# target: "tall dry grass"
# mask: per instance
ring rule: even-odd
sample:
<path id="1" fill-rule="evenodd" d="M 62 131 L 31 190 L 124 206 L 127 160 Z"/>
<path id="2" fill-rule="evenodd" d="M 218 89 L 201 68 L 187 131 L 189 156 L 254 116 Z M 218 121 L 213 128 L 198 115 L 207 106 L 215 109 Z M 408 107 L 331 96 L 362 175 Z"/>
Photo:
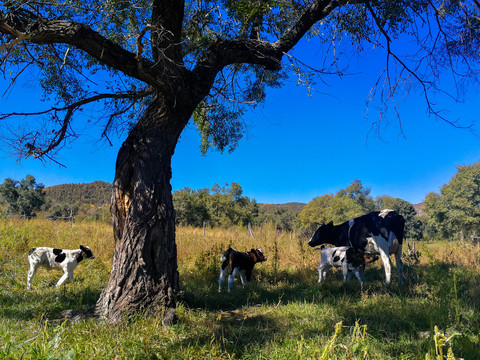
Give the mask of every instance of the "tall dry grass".
<path id="1" fill-rule="evenodd" d="M 448 338 L 456 355 L 469 359 L 480 359 L 479 342 L 480 246 L 459 242 L 418 242 L 416 249 L 422 255 L 416 260 L 404 256 L 406 284 L 398 286 L 395 280 L 389 288 L 384 288 L 384 273 L 380 261 L 368 267 L 366 272 L 367 282 L 362 291 L 356 280 L 343 285 L 340 272 L 331 272 L 324 284 L 316 284 L 316 269 L 320 254 L 308 247 L 306 238 L 301 238 L 292 233 L 277 232 L 271 224 L 253 229 L 254 239 L 245 228 L 222 229 L 177 227 L 178 262 L 182 289 L 193 295 L 178 304 L 180 323 L 173 328 L 163 328 L 158 317 L 141 314 L 127 322 L 112 326 L 94 320 L 78 323 L 63 322 L 62 311 L 68 309 L 82 310 L 94 305 L 109 276 L 114 246 L 111 226 L 104 224 L 85 222 L 73 224 L 43 220 L 14 220 L 0 219 L 0 359 L 77 359 L 90 358 L 109 359 L 214 358 L 303 359 L 324 357 L 328 359 L 348 358 L 355 359 L 425 359 L 425 353 L 435 354 L 437 343 L 433 341 L 434 325 L 449 331 Z M 89 245 L 97 256 L 95 260 L 82 262 L 75 272 L 75 282 L 58 288 L 54 286 L 61 273 L 40 270 L 34 278 L 32 291 L 26 291 L 27 255 L 28 249 L 35 246 L 77 248 L 80 244 Z M 244 289 L 236 283 L 232 294 L 217 293 L 219 255 L 231 245 L 241 252 L 260 246 L 269 260 L 254 267 L 255 280 Z M 417 336 L 427 333 L 427 337 Z"/>
<path id="2" fill-rule="evenodd" d="M 247 251 L 253 248 L 262 248 L 268 259 L 266 263 L 260 265 L 263 271 L 275 276 L 281 272 L 309 272 L 313 277 L 321 255 L 307 245 L 308 238 L 299 236 L 293 232 L 279 232 L 271 223 L 253 229 L 254 238 L 245 227 L 237 227 L 229 229 L 213 228 L 176 227 L 176 237 L 179 271 L 194 271 L 199 268 L 218 269 L 220 254 L 230 246 L 240 251 Z M 95 222 L 74 223 L 72 227 L 68 222 L 37 219 L 28 220 L 16 219 L 2 219 L 0 223 L 0 259 L 16 258 L 17 266 L 26 267 L 26 255 L 29 249 L 36 246 L 47 246 L 72 249 L 78 248 L 80 244 L 90 246 L 94 252 L 97 262 L 101 262 L 104 269 L 110 271 L 114 247 L 112 227 L 106 224 Z M 480 245 L 466 242 L 451 242 L 417 242 L 416 249 L 422 256 L 414 262 L 421 267 L 435 260 L 454 266 L 460 266 L 480 272 Z M 369 266 L 377 269 L 382 268 L 380 260 Z M 409 260 L 406 249 L 404 249 L 404 259 L 408 266 Z"/>
<path id="3" fill-rule="evenodd" d="M 208 228 L 204 230 L 200 228 L 182 227 L 177 228 L 177 246 L 179 263 L 185 268 L 189 269 L 200 261 L 205 262 L 207 267 L 213 261 L 218 260 L 220 254 L 231 246 L 240 251 L 248 251 L 253 248 L 261 248 L 269 260 L 263 265 L 271 270 L 290 269 L 297 269 L 314 266 L 319 254 L 315 254 L 307 244 L 308 239 L 299 237 L 293 232 L 278 232 L 272 224 L 268 224 L 253 229 L 254 238 L 250 235 L 247 229 L 239 227 L 230 229 Z"/>

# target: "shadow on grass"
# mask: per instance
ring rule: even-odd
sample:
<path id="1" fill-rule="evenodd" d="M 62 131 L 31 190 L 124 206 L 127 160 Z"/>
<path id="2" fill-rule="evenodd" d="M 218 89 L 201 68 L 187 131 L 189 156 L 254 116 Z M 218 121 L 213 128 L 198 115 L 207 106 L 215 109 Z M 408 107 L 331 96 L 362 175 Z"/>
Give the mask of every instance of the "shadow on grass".
<path id="1" fill-rule="evenodd" d="M 472 277 L 468 270 L 440 262 L 435 262 L 428 265 L 405 268 L 406 282 L 399 286 L 396 277 L 396 268 L 392 272 L 392 282 L 388 287 L 384 286 L 385 273 L 383 267 L 370 268 L 366 272 L 366 281 L 362 290 L 356 278 L 344 284 L 339 273 L 329 273 L 326 282 L 317 284 L 315 271 L 281 271 L 273 275 L 260 268 L 254 271 L 255 280 L 243 288 L 236 278 L 232 293 L 228 294 L 225 287 L 218 293 L 218 275 L 205 269 L 182 275 L 182 289 L 191 294 L 185 301 L 187 307 L 213 312 L 222 316 L 217 322 L 218 327 L 211 334 L 184 341 L 193 345 L 208 345 L 213 339 L 221 339 L 221 347 L 229 353 L 235 353 L 238 357 L 247 356 L 252 346 L 260 349 L 267 343 L 280 339 L 288 338 L 288 331 L 298 338 L 315 339 L 321 336 L 332 336 L 335 322 L 342 321 L 345 327 L 353 327 L 356 322 L 367 327 L 369 336 L 383 344 L 390 354 L 416 354 L 422 359 L 432 346 L 431 338 L 420 339 L 421 334 L 429 333 L 435 324 L 444 330 L 453 328 L 461 334 L 451 341 L 455 341 L 457 354 L 467 359 L 479 359 L 480 351 L 475 345 L 479 340 L 475 335 L 480 327 L 480 318 L 476 312 L 479 300 L 470 289 L 479 287 L 478 274 Z M 290 326 L 286 315 L 274 309 L 284 305 L 305 307 L 311 314 L 293 315 Z M 259 314 L 253 307 L 270 308 L 271 315 Z M 301 324 L 303 315 L 311 324 Z"/>
<path id="2" fill-rule="evenodd" d="M 6 288 L 0 290 L 0 317 L 15 320 L 30 320 L 35 318 L 62 319 L 62 311 L 67 310 L 85 310 L 93 306 L 96 302 L 102 290 L 69 284 L 60 288 L 53 287 L 37 288 L 29 291 L 25 290 L 16 291 Z"/>

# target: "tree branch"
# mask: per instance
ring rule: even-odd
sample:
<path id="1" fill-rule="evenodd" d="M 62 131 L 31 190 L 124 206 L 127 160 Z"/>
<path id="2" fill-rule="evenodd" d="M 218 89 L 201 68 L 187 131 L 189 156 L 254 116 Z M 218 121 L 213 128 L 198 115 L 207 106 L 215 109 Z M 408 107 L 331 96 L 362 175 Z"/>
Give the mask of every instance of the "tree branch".
<path id="1" fill-rule="evenodd" d="M 136 54 L 126 50 L 119 45 L 109 40 L 85 25 L 71 21 L 53 20 L 19 18 L 12 13 L 6 14 L 0 11 L 0 31 L 13 37 L 11 41 L 1 46 L 0 50 L 11 48 L 24 40 L 40 45 L 60 43 L 72 45 L 84 51 L 99 61 L 114 69 L 118 70 L 159 90 L 170 100 L 175 101 L 171 88 L 171 79 L 174 74 L 181 75 L 185 69 L 181 66 L 177 66 L 174 62 L 163 63 L 161 68 L 156 67 L 154 63 Z M 171 76 L 167 80 L 165 73 Z"/>
<path id="2" fill-rule="evenodd" d="M 47 157 L 52 159 L 48 154 L 58 147 L 67 136 L 68 129 L 74 113 L 83 106 L 98 101 L 108 99 L 118 100 L 121 99 L 139 99 L 153 94 L 152 90 L 147 89 L 137 92 L 130 92 L 110 94 L 99 94 L 81 100 L 64 107 L 56 107 L 43 111 L 37 112 L 0 114 L 0 120 L 16 116 L 39 116 L 51 113 L 56 117 L 58 112 L 67 111 L 61 123 L 61 126 L 59 130 L 53 132 L 54 136 L 44 144 L 36 145 L 38 135 L 24 136 L 20 140 L 20 155 L 26 157 L 31 156 L 34 158 L 40 158 Z M 102 135 L 104 136 L 110 123 L 114 116 L 122 114 L 120 112 L 112 115 Z M 26 137 L 33 139 L 31 140 L 25 140 Z M 30 134 L 36 134 L 34 131 Z"/>
<path id="3" fill-rule="evenodd" d="M 209 89 L 219 71 L 226 66 L 237 63 L 246 63 L 264 66 L 268 70 L 280 70 L 282 57 L 296 45 L 315 23 L 327 17 L 331 12 L 342 4 L 340 1 L 316 0 L 306 7 L 303 14 L 289 30 L 284 33 L 278 41 L 271 43 L 259 40 L 249 39 L 238 39 L 219 41 L 212 45 L 198 62 L 192 73 L 197 80 L 196 84 Z M 352 1 L 356 3 L 361 3 L 365 1 Z"/>
<path id="4" fill-rule="evenodd" d="M 153 58 L 156 62 L 160 60 L 162 55 L 176 63 L 182 63 L 181 48 L 180 44 L 181 42 L 182 30 L 185 8 L 184 0 L 152 0 L 152 26 L 163 31 L 153 31 L 151 36 L 152 42 L 152 48 Z"/>
<path id="5" fill-rule="evenodd" d="M 386 67 L 377 81 L 375 88 L 377 87 L 380 79 L 385 75 L 385 82 L 383 86 L 381 98 L 382 106 L 390 99 L 394 107 L 395 115 L 396 113 L 401 128 L 400 116 L 397 109 L 394 96 L 396 94 L 399 83 L 403 76 L 401 75 L 404 71 L 416 80 L 421 87 L 423 92 L 423 96 L 429 113 L 453 126 L 457 128 L 470 128 L 470 126 L 461 126 L 454 122 L 450 121 L 441 115 L 439 111 L 435 109 L 433 104 L 429 96 L 428 88 L 432 86 L 435 90 L 439 90 L 433 83 L 424 79 L 417 73 L 417 69 L 413 69 L 406 64 L 391 48 L 392 41 L 375 12 L 371 5 L 367 1 L 366 6 L 382 36 L 385 38 L 387 51 Z M 390 74 L 390 58 L 393 58 L 402 68 L 394 83 L 392 85 Z M 387 100 L 383 99 L 383 89 L 387 86 Z M 377 123 L 381 122 L 382 114 L 380 114 L 380 118 Z"/>

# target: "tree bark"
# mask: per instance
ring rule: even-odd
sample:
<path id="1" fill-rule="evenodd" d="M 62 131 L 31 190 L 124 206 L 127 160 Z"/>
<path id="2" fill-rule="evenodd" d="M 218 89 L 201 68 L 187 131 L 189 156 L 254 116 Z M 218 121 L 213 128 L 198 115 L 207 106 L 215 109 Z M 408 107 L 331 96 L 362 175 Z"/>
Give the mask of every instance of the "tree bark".
<path id="1" fill-rule="evenodd" d="M 177 268 L 177 252 L 175 240 L 175 219 L 171 191 L 171 161 L 175 147 L 181 132 L 187 123 L 189 116 L 177 114 L 167 106 L 165 100 L 157 98 L 132 130 L 119 151 L 117 160 L 111 208 L 115 246 L 112 268 L 109 281 L 101 294 L 96 306 L 96 313 L 108 322 L 116 322 L 126 315 L 143 311 L 153 311 L 164 315 L 164 322 L 171 325 L 175 320 L 175 294 L 179 289 L 179 278 Z"/>

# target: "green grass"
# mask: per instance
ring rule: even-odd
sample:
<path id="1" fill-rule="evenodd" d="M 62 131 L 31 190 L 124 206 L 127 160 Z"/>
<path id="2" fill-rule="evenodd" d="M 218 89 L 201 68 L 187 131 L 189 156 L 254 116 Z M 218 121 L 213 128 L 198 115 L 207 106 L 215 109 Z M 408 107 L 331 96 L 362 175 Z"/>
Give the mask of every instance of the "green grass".
<path id="1" fill-rule="evenodd" d="M 366 270 L 367 281 L 362 291 L 356 280 L 343 284 L 340 272 L 330 272 L 325 283 L 318 285 L 316 269 L 319 253 L 303 248 L 302 242 L 290 234 L 278 234 L 266 228 L 252 240 L 244 229 L 208 230 L 204 237 L 202 230 L 178 228 L 179 267 L 183 296 L 178 308 L 179 323 L 171 327 L 163 327 L 159 316 L 141 314 L 112 326 L 93 318 L 78 322 L 65 321 L 62 311 L 71 309 L 82 310 L 93 306 L 108 278 L 113 248 L 111 230 L 107 225 L 87 223 L 77 224 L 71 229 L 68 224 L 37 221 L 0 221 L 0 359 L 298 359 L 425 359 L 427 354 L 433 360 L 441 353 L 446 360 L 450 348 L 455 356 L 467 359 L 480 359 L 480 248 L 457 243 L 423 243 L 416 246 L 422 255 L 418 264 L 406 259 L 406 284 L 398 285 L 395 281 L 385 289 L 383 268 L 377 263 Z M 75 248 L 81 243 L 93 248 L 96 260 L 81 263 L 75 273 L 75 282 L 58 289 L 54 286 L 60 275 L 57 271 L 39 270 L 33 281 L 33 289 L 26 292 L 27 252 L 31 246 L 48 245 Z M 217 292 L 218 254 L 230 244 L 241 250 L 260 245 L 269 257 L 268 262 L 257 265 L 254 271 L 255 280 L 242 289 L 237 280 L 232 294 Z"/>

